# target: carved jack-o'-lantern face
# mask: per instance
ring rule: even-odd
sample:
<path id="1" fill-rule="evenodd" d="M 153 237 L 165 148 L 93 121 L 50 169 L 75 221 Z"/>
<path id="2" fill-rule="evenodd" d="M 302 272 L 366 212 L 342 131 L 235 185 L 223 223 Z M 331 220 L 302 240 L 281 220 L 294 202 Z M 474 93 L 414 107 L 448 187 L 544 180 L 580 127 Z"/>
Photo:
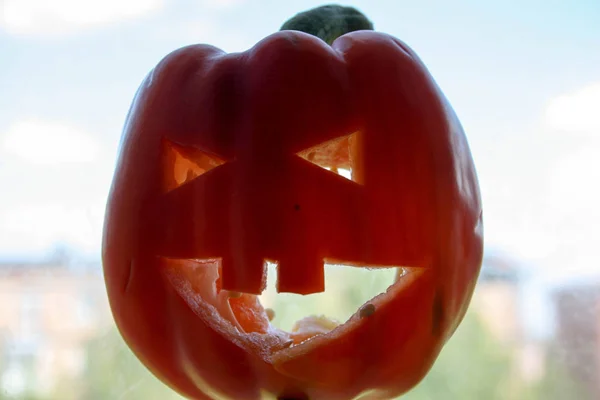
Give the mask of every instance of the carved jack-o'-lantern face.
<path id="1" fill-rule="evenodd" d="M 180 393 L 193 398 L 300 398 L 349 399 L 367 393 L 374 398 L 387 398 L 405 392 L 421 380 L 464 315 L 478 274 L 482 257 L 481 202 L 473 163 L 464 134 L 454 113 L 417 56 L 399 40 L 380 33 L 358 32 L 342 36 L 331 47 L 303 33 L 282 32 L 270 36 L 247 52 L 228 55 L 210 46 L 192 46 L 172 53 L 160 63 L 141 87 L 129 117 L 108 208 L 103 254 L 108 292 L 117 324 L 130 347 L 156 375 Z M 266 262 L 277 263 L 277 290 L 305 295 L 325 291 L 324 262 L 371 268 L 407 267 L 385 293 L 370 300 L 345 323 L 336 326 L 326 319 L 307 318 L 291 333 L 273 327 L 257 296 L 266 288 Z"/>

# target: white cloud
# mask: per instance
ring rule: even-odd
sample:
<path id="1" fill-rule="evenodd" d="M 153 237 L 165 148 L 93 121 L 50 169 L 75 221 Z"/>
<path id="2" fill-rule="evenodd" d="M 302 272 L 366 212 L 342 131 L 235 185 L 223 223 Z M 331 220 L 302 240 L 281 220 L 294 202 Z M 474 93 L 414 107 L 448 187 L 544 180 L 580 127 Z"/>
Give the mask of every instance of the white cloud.
<path id="1" fill-rule="evenodd" d="M 3 13 L 0 17 L 0 25 L 11 34 L 26 35 L 65 34 L 81 28 L 101 25 L 117 21 L 129 19 L 158 10 L 164 5 L 164 0 L 114 0 L 92 1 L 64 0 L 3 0 Z"/>
<path id="2" fill-rule="evenodd" d="M 555 161 L 554 166 L 547 170 L 546 187 L 537 211 L 537 223 L 544 233 L 548 254 L 541 264 L 549 278 L 558 282 L 587 277 L 597 279 L 600 275 L 597 258 L 600 218 L 600 210 L 597 206 L 600 202 L 600 156 L 600 82 L 595 82 L 571 93 L 566 93 L 550 101 L 543 117 L 547 134 L 557 133 L 570 135 L 560 142 L 574 149 Z"/>
<path id="3" fill-rule="evenodd" d="M 544 264 L 552 278 L 565 281 L 587 277 L 592 277 L 597 280 L 600 276 L 600 271 L 598 267 L 598 253 L 600 217 L 600 188 L 598 184 L 600 180 L 600 140 L 591 140 L 583 147 L 558 161 L 553 168 L 548 171 L 547 190 L 545 198 L 545 204 L 540 205 L 541 217 L 544 221 L 543 226 L 548 236 L 554 237 L 554 241 L 548 244 L 548 248 L 552 250 Z"/>
<path id="4" fill-rule="evenodd" d="M 31 119 L 14 123 L 0 138 L 0 187 L 9 188 L 0 195 L 0 258 L 7 255 L 30 255 L 49 252 L 56 243 L 64 243 L 82 252 L 97 253 L 100 245 L 105 201 L 112 173 L 112 162 L 102 153 L 96 140 L 89 134 L 68 124 Z"/>
<path id="5" fill-rule="evenodd" d="M 35 203 L 24 204 L 4 211 L 0 213 L 0 253 L 20 253 L 41 252 L 49 250 L 58 242 L 68 243 L 81 251 L 94 252 L 98 250 L 101 242 L 102 226 L 104 211 L 104 204 L 100 202 L 86 206 L 71 207 L 60 204 L 52 203 L 45 204 Z"/>
<path id="6" fill-rule="evenodd" d="M 496 215 L 488 213 L 484 218 L 485 239 L 486 243 L 502 249 L 518 259 L 529 261 L 532 260 L 540 260 L 549 255 L 556 244 L 556 238 L 550 233 L 546 231 L 535 221 L 527 221 L 514 216 L 500 214 Z M 523 218 L 523 213 L 516 209 L 514 214 Z"/>
<path id="7" fill-rule="evenodd" d="M 10 127 L 2 139 L 1 148 L 5 153 L 11 154 L 25 161 L 35 164 L 51 165 L 70 163 L 82 163 L 94 161 L 99 153 L 99 144 L 87 133 L 67 124 L 32 119 L 16 122 Z"/>
<path id="8" fill-rule="evenodd" d="M 570 133 L 582 133 L 600 136 L 600 82 L 595 82 L 574 92 L 559 96 L 551 100 L 548 105 L 545 114 L 545 122 L 548 128 L 557 131 L 562 131 Z"/>
<path id="9" fill-rule="evenodd" d="M 486 230 L 486 242 L 500 247 L 521 259 L 533 262 L 548 278 L 560 283 L 578 277 L 599 277 L 597 254 L 600 220 L 600 185 L 600 121 L 600 81 L 573 92 L 564 94 L 550 101 L 543 116 L 544 136 L 532 150 L 530 158 L 526 160 L 521 159 L 501 166 L 502 161 L 494 158 L 487 163 L 482 161 L 482 190 L 484 199 Z M 549 166 L 544 170 L 539 170 L 538 160 Z"/>
<path id="10" fill-rule="evenodd" d="M 202 4 L 207 7 L 219 9 L 222 8 L 227 8 L 237 6 L 245 2 L 245 0 L 202 0 Z"/>
<path id="11" fill-rule="evenodd" d="M 593 218 L 600 224 L 600 210 L 598 206 L 600 202 L 600 143 L 588 143 L 586 147 L 560 160 L 550 172 L 550 196 L 553 213 L 579 214 L 588 221 Z"/>

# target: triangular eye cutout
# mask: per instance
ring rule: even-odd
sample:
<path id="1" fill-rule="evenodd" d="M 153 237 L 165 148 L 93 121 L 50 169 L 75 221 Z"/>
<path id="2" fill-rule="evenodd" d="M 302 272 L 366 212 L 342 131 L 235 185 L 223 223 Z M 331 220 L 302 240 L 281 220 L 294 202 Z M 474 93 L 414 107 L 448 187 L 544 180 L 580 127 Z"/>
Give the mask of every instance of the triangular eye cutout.
<path id="1" fill-rule="evenodd" d="M 298 153 L 298 156 L 320 167 L 337 174 L 347 179 L 358 183 L 353 172 L 353 159 L 356 153 L 353 149 L 357 146 L 357 139 L 359 131 L 351 134 L 333 139 L 304 150 Z"/>
<path id="2" fill-rule="evenodd" d="M 167 139 L 163 139 L 162 167 L 163 173 L 163 186 L 166 191 L 170 191 L 213 169 L 225 163 L 226 161 L 212 154 L 207 153 L 193 147 L 180 145 Z"/>

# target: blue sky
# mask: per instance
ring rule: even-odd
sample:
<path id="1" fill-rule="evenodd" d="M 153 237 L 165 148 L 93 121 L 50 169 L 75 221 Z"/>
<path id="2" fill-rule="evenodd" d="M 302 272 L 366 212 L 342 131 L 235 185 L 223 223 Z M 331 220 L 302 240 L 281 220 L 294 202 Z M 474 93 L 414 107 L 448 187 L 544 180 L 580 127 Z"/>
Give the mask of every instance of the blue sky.
<path id="1" fill-rule="evenodd" d="M 411 46 L 423 59 L 456 110 L 468 134 L 478 169 L 484 198 L 487 246 L 500 249 L 537 268 L 550 280 L 585 278 L 599 271 L 597 257 L 600 194 L 596 182 L 600 182 L 600 24 L 600 2 L 595 0 L 555 1 L 370 1 L 345 1 L 361 9 L 375 24 L 376 29 L 396 36 Z M 49 252 L 58 243 L 66 243 L 92 256 L 99 251 L 103 210 L 123 122 L 136 88 L 150 69 L 168 52 L 190 43 L 207 42 L 229 51 L 242 51 L 274 31 L 294 13 L 322 4 L 316 1 L 257 1 L 229 0 L 165 1 L 161 0 L 135 1 L 4 0 L 0 23 L 0 188 L 0 258 L 32 257 Z"/>

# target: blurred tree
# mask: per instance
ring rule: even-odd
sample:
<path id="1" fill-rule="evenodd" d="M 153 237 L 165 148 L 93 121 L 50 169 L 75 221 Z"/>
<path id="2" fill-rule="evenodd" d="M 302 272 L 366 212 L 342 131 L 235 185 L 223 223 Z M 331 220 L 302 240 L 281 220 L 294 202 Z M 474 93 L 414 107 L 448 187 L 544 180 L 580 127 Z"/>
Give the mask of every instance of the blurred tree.
<path id="1" fill-rule="evenodd" d="M 0 400 L 47 400 L 38 395 L 37 378 L 35 371 L 35 360 L 33 355 L 23 355 L 25 356 L 14 357 L 12 361 L 6 362 L 0 366 L 0 382 L 2 385 L 0 392 Z"/>
<path id="2" fill-rule="evenodd" d="M 522 399 L 509 393 L 512 364 L 510 352 L 500 346 L 487 331 L 475 313 L 467 313 L 465 319 L 444 349 L 431 371 L 418 387 L 401 398 L 408 400 L 435 400 L 439 399 L 450 400 L 476 399 L 497 400 Z"/>
<path id="3" fill-rule="evenodd" d="M 563 400 L 567 399 L 588 400 L 593 400 L 599 398 L 588 391 L 585 385 L 577 380 L 570 372 L 565 363 L 565 350 L 559 347 L 555 344 L 549 345 L 548 356 L 546 362 L 546 372 L 543 378 L 535 385 L 527 389 L 523 397 L 524 400 Z"/>
<path id="4" fill-rule="evenodd" d="M 88 343 L 86 349 L 87 359 L 84 373 L 78 387 L 79 394 L 78 399 L 95 400 L 117 399 L 126 400 L 168 400 L 182 399 L 178 395 L 152 375 L 141 363 L 129 349 L 115 327 L 107 332 L 95 338 Z M 67 391 L 63 386 L 61 394 L 55 397 L 56 399 L 67 400 Z"/>

